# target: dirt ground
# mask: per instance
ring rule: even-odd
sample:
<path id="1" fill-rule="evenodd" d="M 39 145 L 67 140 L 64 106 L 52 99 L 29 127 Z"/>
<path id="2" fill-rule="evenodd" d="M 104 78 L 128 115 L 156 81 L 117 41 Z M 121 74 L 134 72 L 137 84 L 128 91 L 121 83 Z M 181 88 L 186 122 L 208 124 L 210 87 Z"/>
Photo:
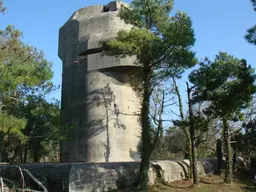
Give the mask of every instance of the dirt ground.
<path id="1" fill-rule="evenodd" d="M 223 176 L 216 176 L 214 175 L 201 178 L 200 177 L 200 182 L 198 186 L 194 187 L 192 185 L 192 180 L 187 180 L 177 181 L 166 184 L 159 184 L 154 187 L 149 191 L 152 192 L 256 192 L 256 188 L 254 184 L 251 179 L 251 174 L 247 172 L 242 172 L 244 173 L 238 173 L 234 174 L 234 178 L 232 184 L 224 184 L 223 181 Z"/>

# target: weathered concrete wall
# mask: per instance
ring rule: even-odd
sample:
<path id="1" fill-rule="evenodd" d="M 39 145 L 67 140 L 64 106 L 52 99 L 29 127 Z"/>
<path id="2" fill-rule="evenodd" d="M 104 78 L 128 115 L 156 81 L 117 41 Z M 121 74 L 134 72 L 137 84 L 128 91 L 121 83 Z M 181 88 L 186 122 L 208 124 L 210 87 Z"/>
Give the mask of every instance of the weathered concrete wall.
<path id="1" fill-rule="evenodd" d="M 163 181 L 167 182 L 184 179 L 188 177 L 189 165 L 189 160 L 177 161 L 169 161 L 165 160 L 167 161 L 160 161 L 152 162 L 152 165 L 160 168 L 160 170 Z M 197 162 L 198 175 L 203 176 L 207 174 L 216 172 L 217 170 L 217 159 L 213 158 L 208 158 L 210 159 L 204 159 Z M 152 180 L 151 178 L 151 182 L 153 182 Z M 153 173 L 152 171 L 151 176 Z"/>
<path id="2" fill-rule="evenodd" d="M 125 162 L 119 163 L 78 163 L 54 164 L 50 163 L 46 164 L 35 164 L 17 165 L 31 171 L 33 175 L 41 181 L 48 188 L 49 192 L 102 192 L 111 189 L 121 188 L 131 184 L 136 181 L 138 174 L 140 162 Z M 157 171 L 164 182 L 168 182 L 185 179 L 188 172 L 188 160 L 183 161 L 156 161 L 151 163 L 151 167 L 149 172 L 150 184 L 154 184 L 157 176 Z M 217 172 L 217 159 L 205 159 L 201 161 L 198 161 L 198 171 L 201 176 L 212 173 Z M 5 168 L 5 171 L 0 175 L 8 179 L 20 181 L 20 177 L 15 176 L 15 168 L 10 168 L 6 169 L 6 166 L 0 164 L 0 170 Z M 36 186 L 32 182 L 28 180 L 27 184 L 31 184 L 31 186 Z"/>
<path id="3" fill-rule="evenodd" d="M 104 56 L 100 53 L 100 43 L 104 40 L 115 37 L 118 31 L 122 29 L 127 30 L 132 26 L 124 23 L 117 15 L 117 10 L 121 3 L 119 2 L 113 2 L 105 6 L 101 5 L 88 7 L 83 8 L 75 12 L 59 31 L 59 56 L 63 62 L 62 87 L 61 116 L 62 129 L 68 129 L 68 127 L 74 127 L 71 134 L 72 140 L 61 142 L 61 162 L 75 162 L 79 161 L 88 162 L 107 162 L 132 161 L 138 159 L 137 149 L 140 133 L 140 127 L 138 121 L 138 115 L 140 108 L 140 98 L 131 86 L 132 75 L 140 68 L 134 63 L 135 57 L 119 58 Z"/>

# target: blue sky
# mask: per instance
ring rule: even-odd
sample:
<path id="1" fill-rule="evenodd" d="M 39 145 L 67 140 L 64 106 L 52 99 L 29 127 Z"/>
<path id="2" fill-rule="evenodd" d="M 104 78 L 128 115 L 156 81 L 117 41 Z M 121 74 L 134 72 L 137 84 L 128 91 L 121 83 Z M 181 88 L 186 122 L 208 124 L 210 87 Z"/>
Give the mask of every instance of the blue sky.
<path id="1" fill-rule="evenodd" d="M 245 58 L 255 69 L 256 63 L 256 47 L 248 44 L 243 37 L 247 29 L 256 23 L 256 14 L 253 10 L 249 0 L 217 0 L 213 1 L 207 0 L 177 0 L 175 3 L 175 11 L 180 10 L 187 13 L 191 17 L 197 40 L 193 49 L 195 50 L 199 59 L 206 57 L 212 58 L 220 51 L 225 51 L 239 58 Z M 4 0 L 4 4 L 7 8 L 6 14 L 0 16 L 0 29 L 9 24 L 13 25 L 24 33 L 24 42 L 32 45 L 44 51 L 46 59 L 53 63 L 54 78 L 53 82 L 57 85 L 61 84 L 62 63 L 57 54 L 58 48 L 58 29 L 64 24 L 74 11 L 83 7 L 98 4 L 107 4 L 109 0 L 21 0 Z M 184 91 L 187 73 L 185 73 L 183 79 L 179 81 L 182 91 Z M 61 91 L 60 90 L 52 95 L 60 100 Z"/>

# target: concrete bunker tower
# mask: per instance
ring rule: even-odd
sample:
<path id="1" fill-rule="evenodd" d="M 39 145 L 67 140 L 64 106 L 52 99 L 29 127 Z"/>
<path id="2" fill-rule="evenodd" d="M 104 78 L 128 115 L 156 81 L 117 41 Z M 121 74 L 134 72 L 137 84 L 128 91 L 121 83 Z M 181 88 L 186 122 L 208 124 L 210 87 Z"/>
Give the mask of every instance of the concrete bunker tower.
<path id="1" fill-rule="evenodd" d="M 72 131 L 70 140 L 61 141 L 61 162 L 74 162 L 78 161 L 91 162 L 109 162 L 132 161 L 138 159 L 137 148 L 139 142 L 140 130 L 140 126 L 138 122 L 138 115 L 140 108 L 140 99 L 137 93 L 131 86 L 130 79 L 131 81 L 132 75 L 140 68 L 134 63 L 135 59 L 131 57 L 121 58 L 102 56 L 100 44 L 102 40 L 115 37 L 117 33 L 120 29 L 130 29 L 131 25 L 125 24 L 117 15 L 118 10 L 123 2 L 110 2 L 107 6 L 102 5 L 86 7 L 76 11 L 66 23 L 60 28 L 59 35 L 59 48 L 58 53 L 63 63 L 62 86 L 61 113 L 61 125 L 63 131 L 68 130 L 71 125 Z"/>

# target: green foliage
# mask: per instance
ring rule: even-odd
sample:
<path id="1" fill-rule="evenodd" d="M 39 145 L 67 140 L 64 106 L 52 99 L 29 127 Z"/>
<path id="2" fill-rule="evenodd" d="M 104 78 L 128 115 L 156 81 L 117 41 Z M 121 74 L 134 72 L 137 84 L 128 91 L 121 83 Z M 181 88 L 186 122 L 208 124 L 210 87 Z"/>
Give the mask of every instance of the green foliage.
<path id="1" fill-rule="evenodd" d="M 249 64 L 249 67 L 244 59 L 240 60 L 226 53 L 220 52 L 216 57 L 214 61 L 212 62 L 207 59 L 206 58 L 204 62 L 200 63 L 200 68 L 193 71 L 191 73 L 189 76 L 190 81 L 195 85 L 195 90 L 193 94 L 193 102 L 209 102 L 209 106 L 204 110 L 205 114 L 214 116 L 214 117 L 222 119 L 223 131 L 223 139 L 226 162 L 225 182 L 230 183 L 232 179 L 232 168 L 231 164 L 232 164 L 230 137 L 230 120 L 239 114 L 241 110 L 247 107 L 252 99 L 252 95 L 256 93 L 256 87 L 254 84 L 256 77 L 253 70 Z"/>
<path id="2" fill-rule="evenodd" d="M 26 137 L 22 131 L 24 128 L 24 124 L 26 124 L 26 118 L 22 116 L 17 114 L 17 110 L 10 111 L 10 106 L 15 106 L 19 103 L 27 102 L 28 97 L 27 96 L 34 92 L 33 90 L 39 89 L 39 87 L 43 87 L 51 85 L 49 81 L 52 77 L 51 64 L 44 59 L 42 52 L 38 52 L 36 48 L 26 45 L 21 41 L 22 33 L 18 30 L 17 30 L 12 26 L 7 26 L 5 30 L 0 30 L 0 48 L 1 52 L 0 57 L 0 75 L 1 73 L 0 88 L 1 91 L 0 96 L 0 114 L 1 118 L 0 125 L 0 131 L 2 135 L 3 139 L 2 145 L 5 146 L 4 142 L 7 142 L 7 139 L 14 136 L 19 140 L 23 142 Z"/>
<path id="3" fill-rule="evenodd" d="M 125 7 L 124 6 L 122 10 L 119 14 L 120 17 L 125 19 L 126 22 L 140 28 L 147 28 L 151 27 L 158 26 L 165 23 L 169 16 L 169 14 L 173 7 L 173 1 L 171 0 L 142 0 L 144 1 L 137 0 L 133 0 L 129 8 Z"/>
<path id="4" fill-rule="evenodd" d="M 7 26 L 5 30 L 0 30 L 0 47 L 1 51 L 0 60 L 0 72 L 1 76 L 0 89 L 9 92 L 17 89 L 22 86 L 36 86 L 41 85 L 44 81 L 52 79 L 53 74 L 51 70 L 51 64 L 43 58 L 43 52 L 39 52 L 36 48 L 23 44 L 21 40 L 22 35 L 20 31 L 16 30 L 13 26 Z M 40 71 L 40 73 L 37 72 Z"/>
<path id="5" fill-rule="evenodd" d="M 0 13 L 4 13 L 6 9 L 3 5 L 3 1 L 1 0 L 0 1 Z"/>
<path id="6" fill-rule="evenodd" d="M 152 18 L 157 10 L 149 1 L 134 1 L 132 8 L 123 7 L 120 13 L 121 18 L 126 22 L 132 24 L 139 23 L 143 23 L 145 16 L 151 21 L 149 24 L 144 23 L 142 27 L 136 28 L 135 27 L 128 31 L 119 31 L 116 39 L 103 42 L 103 47 L 106 54 L 118 56 L 136 55 L 139 65 L 141 65 L 148 70 L 158 69 L 164 67 L 165 74 L 175 71 L 180 74 L 184 69 L 192 67 L 195 63 L 194 57 L 194 53 L 190 51 L 191 46 L 193 45 L 195 40 L 191 22 L 189 18 L 186 14 L 179 12 L 174 16 L 170 18 L 166 14 L 157 16 L 162 18 Z M 149 12 L 142 15 L 135 20 L 128 16 L 131 15 L 136 15 L 141 12 L 143 7 L 137 7 L 138 5 L 142 6 L 141 2 L 146 10 L 143 11 L 151 11 L 154 13 L 152 17 Z M 154 2 L 158 3 L 160 2 L 155 0 Z"/>
<path id="7" fill-rule="evenodd" d="M 255 25 L 247 30 L 247 34 L 245 35 L 245 39 L 251 44 L 256 45 L 256 25 Z M 256 0 L 250 0 L 253 6 L 254 11 L 256 11 Z"/>
<path id="8" fill-rule="evenodd" d="M 18 133 L 9 133 L 9 137 L 6 147 L 7 155 L 6 159 L 11 162 L 18 162 L 22 163 L 31 162 L 37 162 L 45 157 L 54 161 L 58 160 L 57 154 L 59 150 L 59 140 L 63 138 L 64 134 L 60 131 L 59 118 L 60 114 L 59 101 L 49 102 L 43 97 L 40 95 L 45 95 L 41 93 L 41 94 L 32 95 L 28 95 L 25 102 L 10 103 L 5 107 L 6 113 L 7 111 L 6 119 L 10 118 L 11 115 L 15 115 L 14 119 L 18 119 L 20 118 L 24 119 L 24 122 Z M 13 122 L 12 132 L 17 124 Z M 2 132 L 2 136 L 6 137 L 7 133 Z M 26 139 L 21 140 L 22 137 Z"/>
<path id="9" fill-rule="evenodd" d="M 254 70 L 244 62 L 225 53 L 220 52 L 216 57 L 214 61 L 212 62 L 207 59 L 200 64 L 200 68 L 193 71 L 189 76 L 190 81 L 196 86 L 196 90 L 193 94 L 193 102 L 204 101 L 211 101 L 210 105 L 205 112 L 216 116 L 223 117 L 227 116 L 230 118 L 232 118 L 234 114 L 242 109 L 247 107 L 250 102 L 252 98 L 252 94 L 256 93 L 256 88 L 254 84 L 255 78 Z"/>
<path id="10" fill-rule="evenodd" d="M 235 148 L 241 155 L 242 156 L 248 158 L 252 157 L 256 157 L 256 150 L 255 152 L 256 144 L 256 121 L 255 116 L 254 118 L 243 124 L 243 131 L 237 132 L 239 133 L 234 134 L 233 139 L 235 141 L 236 141 L 233 145 L 232 143 L 233 148 Z"/>
<path id="11" fill-rule="evenodd" d="M 24 127 L 26 123 L 26 119 L 22 118 L 20 119 L 6 113 L 1 113 L 0 116 L 0 123 L 1 121 L 0 128 L 0 132 L 4 133 L 5 134 L 14 134 L 20 137 L 21 138 L 25 139 L 25 137 L 21 132 L 20 130 L 24 129 Z"/>
<path id="12" fill-rule="evenodd" d="M 195 114 L 191 117 L 193 122 L 194 122 L 195 128 L 195 147 L 198 149 L 197 154 L 198 152 L 198 157 L 208 157 L 213 156 L 212 143 L 210 143 L 210 137 L 215 136 L 213 135 L 209 136 L 209 135 L 212 130 L 211 123 L 212 125 L 212 119 L 207 116 L 204 116 L 201 112 L 199 113 L 193 113 Z M 180 129 L 183 130 L 184 128 L 189 126 L 189 119 L 187 118 L 183 120 L 174 120 L 173 123 L 176 126 Z M 183 150 L 187 150 L 185 152 L 189 153 L 188 149 L 183 148 Z M 179 138 L 181 138 L 180 135 Z M 189 142 L 188 145 L 190 145 Z"/>
<path id="13" fill-rule="evenodd" d="M 189 17 L 185 13 L 179 12 L 170 17 L 170 13 L 173 7 L 173 1 L 169 0 L 135 0 L 131 2 L 130 7 L 122 7 L 119 13 L 120 18 L 124 20 L 125 22 L 134 26 L 129 30 L 125 30 L 119 31 L 116 38 L 103 42 L 102 45 L 104 53 L 110 55 L 120 57 L 136 55 L 137 60 L 137 64 L 142 67 L 143 74 L 141 75 L 142 79 L 137 87 L 142 87 L 143 94 L 142 99 L 141 119 L 140 120 L 142 128 L 142 160 L 140 172 L 139 181 L 143 184 L 147 183 L 147 174 L 149 167 L 149 160 L 152 150 L 150 147 L 150 131 L 149 108 L 151 92 L 156 83 L 163 79 L 168 78 L 170 74 L 178 76 L 187 68 L 189 68 L 195 65 L 194 53 L 189 49 L 194 45 L 195 39 L 191 21 Z"/>
<path id="14" fill-rule="evenodd" d="M 53 75 L 51 68 L 51 63 L 46 60 L 42 51 L 39 51 L 35 48 L 22 42 L 22 33 L 9 24 L 4 30 L 0 30 L 0 110 L 0 145 L 1 149 L 0 154 L 0 160 L 21 162 L 25 162 L 27 159 L 27 152 L 29 151 L 34 160 L 39 160 L 39 158 L 53 149 L 53 142 L 58 143 L 59 139 L 61 136 L 59 128 L 59 103 L 50 103 L 45 100 L 45 96 L 52 91 L 56 89 L 51 82 Z M 3 12 L 5 9 L 1 0 L 0 1 L 0 12 Z"/>
<path id="15" fill-rule="evenodd" d="M 256 12 L 256 0 L 250 0 L 253 6 L 253 8 Z"/>
<path id="16" fill-rule="evenodd" d="M 184 135 L 184 132 L 178 127 L 169 127 L 161 139 L 159 138 L 157 145 L 151 156 L 151 160 L 157 160 L 176 159 L 183 159 L 184 157 L 184 152 L 186 149 L 186 139 Z"/>
<path id="17" fill-rule="evenodd" d="M 28 140 L 24 147 L 24 151 L 18 151 L 19 153 L 24 152 L 29 153 L 33 161 L 34 162 L 38 162 L 42 157 L 47 156 L 55 149 L 56 151 L 60 140 L 62 138 L 62 134 L 60 132 L 59 117 L 59 113 L 60 109 L 58 100 L 54 103 L 48 103 L 45 99 L 38 97 L 31 97 L 26 105 L 21 107 L 21 112 L 24 112 L 23 116 L 27 119 L 27 123 L 23 132 L 28 138 Z"/>
<path id="18" fill-rule="evenodd" d="M 245 35 L 245 39 L 251 44 L 256 45 L 256 25 L 254 25 L 254 26 L 250 28 L 247 30 L 247 34 Z"/>
<path id="19" fill-rule="evenodd" d="M 181 153 L 186 149 L 185 136 L 183 132 L 180 128 L 176 127 L 169 127 L 166 131 L 165 139 L 167 143 L 168 150 L 173 154 L 177 154 Z"/>

